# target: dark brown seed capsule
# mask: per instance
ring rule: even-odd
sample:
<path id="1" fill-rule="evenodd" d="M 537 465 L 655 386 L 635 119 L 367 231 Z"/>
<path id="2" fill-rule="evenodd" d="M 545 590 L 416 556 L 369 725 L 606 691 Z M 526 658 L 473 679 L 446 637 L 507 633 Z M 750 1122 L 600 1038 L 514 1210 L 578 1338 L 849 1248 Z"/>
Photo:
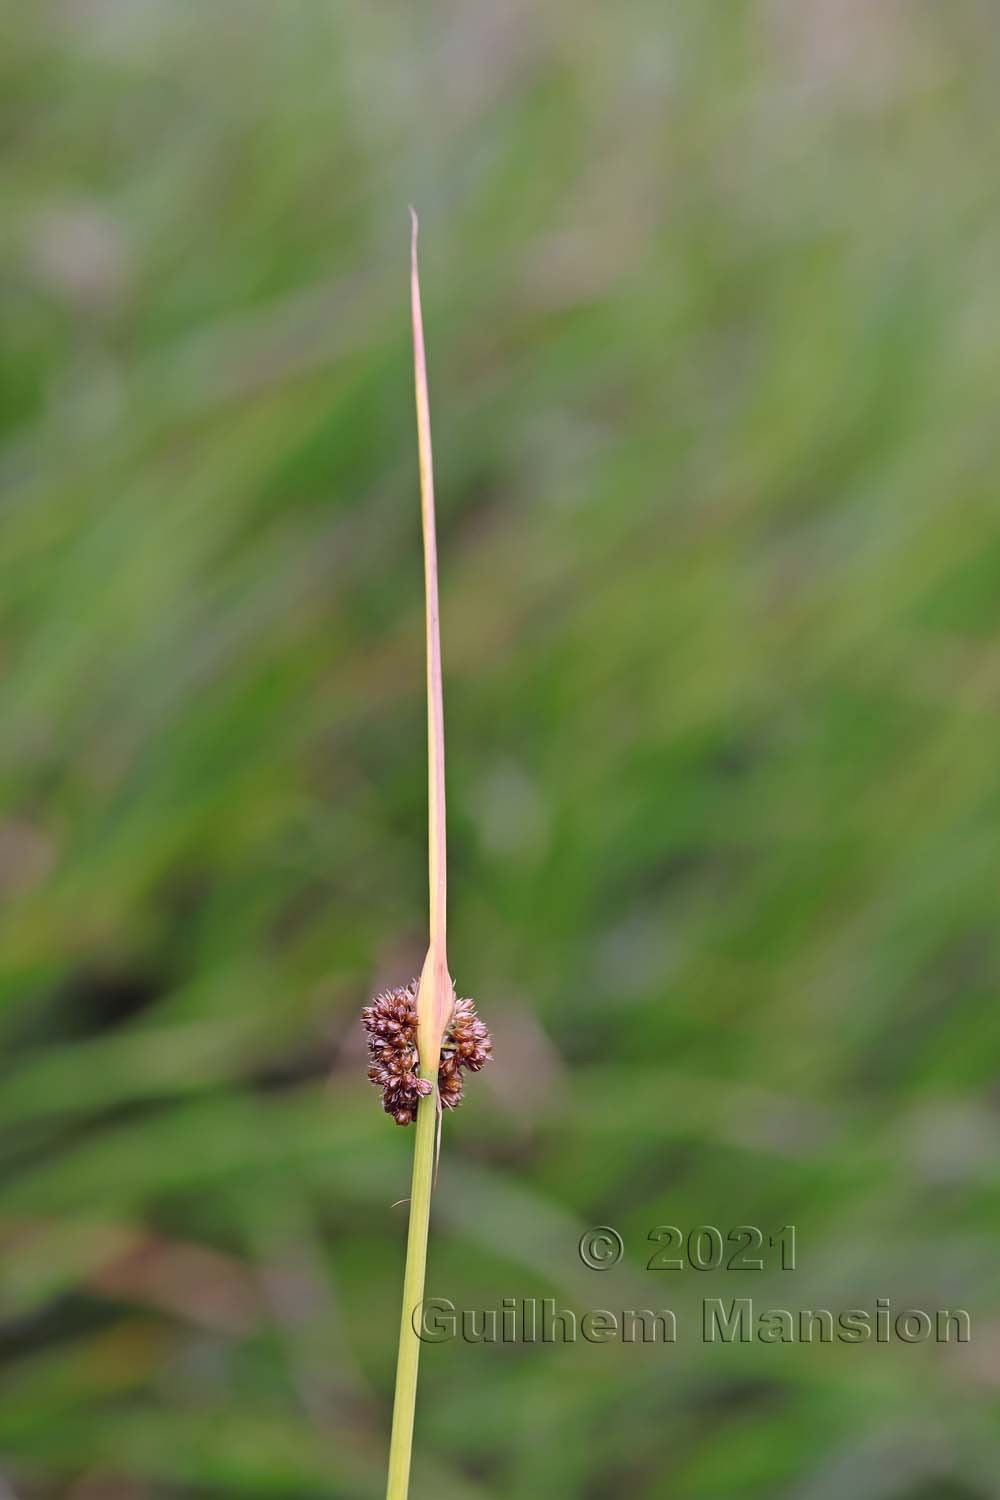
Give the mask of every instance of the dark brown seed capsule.
<path id="1" fill-rule="evenodd" d="M 383 1091 L 383 1107 L 401 1126 L 413 1122 L 420 1099 L 432 1093 L 431 1081 L 418 1077 L 419 1060 L 416 1046 L 417 1016 L 416 1000 L 418 981 L 414 979 L 407 985 L 384 992 L 362 1011 L 362 1020 L 368 1035 L 370 1063 L 368 1079 Z M 456 1109 L 464 1097 L 462 1070 L 479 1071 L 492 1056 L 492 1040 L 488 1029 L 478 1016 L 472 999 L 457 999 L 444 1034 L 438 1074 L 438 1086 L 442 1107 Z"/>

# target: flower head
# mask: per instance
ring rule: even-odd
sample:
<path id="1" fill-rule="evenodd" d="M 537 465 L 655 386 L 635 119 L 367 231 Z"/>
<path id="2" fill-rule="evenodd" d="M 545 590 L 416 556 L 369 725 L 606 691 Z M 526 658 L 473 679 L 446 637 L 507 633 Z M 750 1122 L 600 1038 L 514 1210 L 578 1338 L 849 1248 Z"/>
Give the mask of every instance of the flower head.
<path id="1" fill-rule="evenodd" d="M 369 1062 L 368 1079 L 382 1090 L 383 1108 L 402 1126 L 414 1121 L 419 1100 L 432 1092 L 431 1081 L 420 1077 L 417 1045 L 417 980 L 413 979 L 405 986 L 386 990 L 362 1011 L 362 1022 L 368 1034 Z M 492 1056 L 492 1040 L 488 1029 L 478 1017 L 473 1000 L 456 998 L 443 1038 L 438 1073 L 438 1086 L 442 1106 L 453 1110 L 464 1098 L 462 1073 L 466 1069 L 477 1073 Z"/>

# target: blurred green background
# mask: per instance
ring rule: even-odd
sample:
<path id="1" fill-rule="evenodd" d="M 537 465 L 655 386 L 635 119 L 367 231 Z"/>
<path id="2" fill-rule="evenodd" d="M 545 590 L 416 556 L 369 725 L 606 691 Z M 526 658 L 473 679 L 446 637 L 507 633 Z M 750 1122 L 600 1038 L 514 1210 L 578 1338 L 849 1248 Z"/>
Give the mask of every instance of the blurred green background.
<path id="1" fill-rule="evenodd" d="M 3 6 L 0 523 L 1 1493 L 5 1500 L 329 1500 L 382 1494 L 412 1148 L 365 1080 L 359 1007 L 420 967 L 426 920 L 422 583 L 407 295 L 408 201 L 418 204 L 439 499 L 450 819 L 452 971 L 495 1029 L 497 1058 L 446 1125 L 427 1291 L 475 1309 L 537 1294 L 575 1309 L 673 1306 L 684 1331 L 673 1348 L 444 1345 L 424 1350 L 413 1500 L 789 1497 L 794 1500 L 978 1500 L 998 1494 L 1000 1345 L 998 1110 L 1000 511 L 997 504 L 1000 220 L 995 148 L 1000 32 L 986 0 L 799 0 L 551 5 L 40 0 Z M 706 1347 L 694 1333 L 702 1296 L 751 1296 L 762 1306 L 966 1306 L 971 1346 Z M 646 1272 L 650 1228 L 796 1224 L 798 1271 Z M 575 1243 L 590 1223 L 619 1229 L 626 1258 L 603 1276 L 581 1266 Z"/>

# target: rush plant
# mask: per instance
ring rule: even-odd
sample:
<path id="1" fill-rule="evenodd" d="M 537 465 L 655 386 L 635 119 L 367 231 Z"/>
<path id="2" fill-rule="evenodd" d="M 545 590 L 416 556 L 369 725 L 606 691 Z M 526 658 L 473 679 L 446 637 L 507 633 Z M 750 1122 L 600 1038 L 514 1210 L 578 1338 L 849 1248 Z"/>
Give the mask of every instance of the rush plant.
<path id="1" fill-rule="evenodd" d="M 448 966 L 446 908 L 447 891 L 444 732 L 434 492 L 429 404 L 417 254 L 418 220 L 411 207 L 411 299 L 425 587 L 428 796 L 429 946 L 419 979 L 382 993 L 362 1014 L 369 1040 L 371 1082 L 382 1089 L 383 1107 L 401 1126 L 416 1122 L 409 1219 L 386 1500 L 405 1500 L 408 1496 L 420 1343 L 412 1323 L 413 1311 L 423 1299 L 431 1199 L 443 1107 L 454 1108 L 461 1102 L 463 1070 L 478 1071 L 491 1056 L 491 1039 L 471 1000 L 457 998 Z"/>

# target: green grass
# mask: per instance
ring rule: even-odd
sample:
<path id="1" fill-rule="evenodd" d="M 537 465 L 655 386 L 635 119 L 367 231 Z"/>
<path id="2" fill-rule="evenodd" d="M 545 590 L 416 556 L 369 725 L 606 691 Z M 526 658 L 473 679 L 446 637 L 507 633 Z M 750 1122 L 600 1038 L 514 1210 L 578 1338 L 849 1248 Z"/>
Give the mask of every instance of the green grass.
<path id="1" fill-rule="evenodd" d="M 446 1500 L 884 1496 L 888 1500 L 980 1500 L 996 1475 L 998 905 L 996 699 L 999 581 L 996 276 L 1000 239 L 991 131 L 1000 67 L 991 15 L 979 4 L 582 6 L 489 13 L 482 7 L 179 6 L 45 3 L 12 9 L 0 70 L 3 359 L 0 365 L 0 1042 L 2 1049 L 0 1471 L 19 1500 L 378 1497 L 384 1480 L 411 1139 L 387 1120 L 366 1081 L 358 1010 L 380 986 L 417 973 L 427 944 L 422 603 L 407 296 L 407 202 L 419 205 L 436 456 L 448 744 L 451 967 L 495 1031 L 497 1059 L 446 1131 L 427 1290 L 474 1307 L 550 1294 L 578 1308 L 666 1302 L 686 1316 L 704 1295 L 969 1306 L 975 1337 L 969 1350 L 704 1348 L 423 1349 L 412 1496 Z M 648 1229 L 665 1222 L 799 1226 L 795 1276 L 646 1275 Z M 625 1236 L 626 1263 L 601 1278 L 576 1260 L 578 1233 L 606 1222 Z"/>

